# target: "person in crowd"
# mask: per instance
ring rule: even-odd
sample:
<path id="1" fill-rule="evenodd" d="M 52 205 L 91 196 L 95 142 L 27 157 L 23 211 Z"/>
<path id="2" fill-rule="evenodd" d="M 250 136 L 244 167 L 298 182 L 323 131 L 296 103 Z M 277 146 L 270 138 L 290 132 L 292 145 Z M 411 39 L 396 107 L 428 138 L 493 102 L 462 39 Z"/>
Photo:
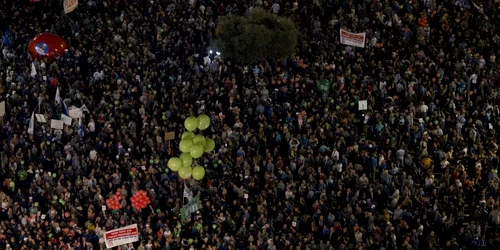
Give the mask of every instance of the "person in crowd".
<path id="1" fill-rule="evenodd" d="M 498 0 L 422 1 L 233 0 L 80 1 L 78 9 L 67 15 L 61 14 L 61 1 L 18 1 L 0 0 L 0 29 L 9 31 L 10 45 L 2 43 L 0 59 L 0 102 L 5 102 L 5 113 L 0 120 L 0 249 L 61 249 L 74 250 L 105 249 L 103 232 L 132 224 L 138 224 L 139 241 L 117 247 L 123 250 L 198 249 L 316 249 L 323 250 L 414 249 L 500 249 L 500 193 L 498 176 L 500 115 L 498 85 L 500 81 L 500 6 Z M 292 18 L 299 26 L 302 36 L 296 54 L 279 61 L 267 61 L 254 65 L 238 65 L 222 57 L 206 59 L 219 17 L 232 14 L 245 16 L 255 7 L 262 7 L 275 14 Z M 179 154 L 177 147 L 186 116 L 208 114 L 212 123 L 204 135 L 215 140 L 216 150 L 197 160 L 196 164 L 206 167 L 208 173 L 202 181 L 182 180 L 166 167 L 168 159 Z M 68 44 L 68 52 L 52 61 L 35 60 L 37 76 L 31 76 L 31 59 L 26 52 L 28 43 L 36 34 L 46 31 L 61 35 Z M 82 127 L 76 119 L 62 130 L 51 129 L 50 122 L 66 112 L 65 107 L 82 107 Z M 367 33 L 365 49 L 340 44 L 339 28 Z M 185 195 L 186 188 L 201 196 L 201 208 L 184 221 L 179 210 L 192 195 Z M 129 198 L 140 190 L 146 190 L 152 204 L 141 210 L 132 208 Z M 119 189 L 123 198 L 121 210 L 101 209 Z M 315 88 L 318 79 L 327 79 L 332 86 L 325 95 Z M 33 131 L 29 131 L 32 112 L 44 115 L 48 123 L 36 122 Z M 368 110 L 357 110 L 359 100 L 367 100 Z M 58 88 L 61 98 L 59 105 L 55 100 Z M 173 140 L 165 136 L 175 131 Z"/>

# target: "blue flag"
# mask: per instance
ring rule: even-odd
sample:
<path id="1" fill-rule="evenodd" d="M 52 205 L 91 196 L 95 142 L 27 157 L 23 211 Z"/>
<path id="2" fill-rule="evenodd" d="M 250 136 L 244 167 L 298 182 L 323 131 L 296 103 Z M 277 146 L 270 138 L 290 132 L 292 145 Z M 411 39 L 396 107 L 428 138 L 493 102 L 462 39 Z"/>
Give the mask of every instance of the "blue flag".
<path id="1" fill-rule="evenodd" d="M 6 30 L 3 37 L 2 44 L 8 47 L 9 48 L 11 48 L 12 45 L 9 37 L 9 32 L 10 31 Z"/>

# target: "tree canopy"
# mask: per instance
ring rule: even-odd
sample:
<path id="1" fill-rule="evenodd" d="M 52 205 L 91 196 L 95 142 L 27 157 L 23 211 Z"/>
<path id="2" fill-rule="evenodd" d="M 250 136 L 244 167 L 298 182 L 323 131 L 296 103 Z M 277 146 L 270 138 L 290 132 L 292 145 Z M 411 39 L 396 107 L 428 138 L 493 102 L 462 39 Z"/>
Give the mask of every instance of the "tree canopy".
<path id="1" fill-rule="evenodd" d="M 271 60 L 276 60 L 290 56 L 295 52 L 299 33 L 295 24 L 291 19 L 280 17 L 261 8 L 254 8 L 251 12 L 249 16 L 245 17 L 233 15 L 230 15 L 219 18 L 218 22 L 216 38 L 212 40 L 212 46 L 220 52 L 222 57 L 233 60 L 241 64 L 254 64 L 266 59 Z"/>

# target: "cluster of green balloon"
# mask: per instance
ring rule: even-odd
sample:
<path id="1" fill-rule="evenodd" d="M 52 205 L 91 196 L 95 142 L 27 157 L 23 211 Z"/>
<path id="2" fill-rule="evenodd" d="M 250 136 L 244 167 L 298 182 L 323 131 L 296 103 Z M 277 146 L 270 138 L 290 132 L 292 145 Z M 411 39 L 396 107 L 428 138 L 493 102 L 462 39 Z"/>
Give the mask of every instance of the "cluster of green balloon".
<path id="1" fill-rule="evenodd" d="M 192 116 L 187 118 L 184 123 L 184 125 L 187 131 L 182 134 L 179 146 L 180 151 L 182 152 L 179 157 L 174 157 L 168 160 L 168 165 L 169 169 L 175 172 L 178 172 L 179 177 L 183 179 L 187 179 L 191 177 L 195 180 L 201 180 L 205 175 L 205 169 L 201 166 L 192 167 L 193 159 L 198 159 L 205 153 L 212 152 L 215 148 L 215 141 L 200 134 L 195 134 L 194 131 L 207 129 L 210 125 L 210 118 L 206 115 L 201 115 L 197 117 Z"/>

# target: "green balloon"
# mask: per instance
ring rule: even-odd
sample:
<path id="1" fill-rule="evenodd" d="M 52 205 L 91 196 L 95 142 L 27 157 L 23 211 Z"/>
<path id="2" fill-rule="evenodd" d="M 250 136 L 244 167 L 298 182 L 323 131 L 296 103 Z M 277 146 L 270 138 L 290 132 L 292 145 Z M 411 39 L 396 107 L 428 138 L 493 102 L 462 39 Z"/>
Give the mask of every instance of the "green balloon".
<path id="1" fill-rule="evenodd" d="M 188 153 L 183 153 L 178 157 L 182 160 L 183 164 L 182 166 L 185 167 L 191 167 L 191 166 L 193 162 L 193 157 Z"/>
<path id="2" fill-rule="evenodd" d="M 198 181 L 202 179 L 205 175 L 205 169 L 201 166 L 198 166 L 194 167 L 192 171 L 192 175 L 193 179 Z"/>
<path id="3" fill-rule="evenodd" d="M 195 144 L 191 146 L 190 154 L 194 159 L 198 159 L 199 158 L 203 155 L 204 151 L 204 149 L 202 145 L 200 144 Z"/>
<path id="4" fill-rule="evenodd" d="M 205 146 L 205 142 L 206 144 L 205 137 L 202 135 L 195 135 L 193 139 L 193 144 L 201 144 L 204 148 Z"/>
<path id="5" fill-rule="evenodd" d="M 198 129 L 203 130 L 207 129 L 210 125 L 210 119 L 207 115 L 203 114 L 199 116 L 198 115 L 198 119 L 197 117 L 199 123 L 198 125 Z"/>
<path id="6" fill-rule="evenodd" d="M 186 131 L 182 134 L 181 138 L 182 140 L 187 139 L 194 139 L 192 138 L 196 135 L 192 132 L 190 131 Z"/>
<path id="7" fill-rule="evenodd" d="M 182 167 L 181 170 L 180 168 L 178 173 L 180 177 L 180 178 L 185 179 L 187 179 L 191 177 L 192 173 L 192 168 L 190 167 Z"/>
<path id="8" fill-rule="evenodd" d="M 198 125 L 198 121 L 196 117 L 192 116 L 190 117 L 189 117 L 185 120 L 184 125 L 187 131 L 193 131 L 197 129 Z"/>
<path id="9" fill-rule="evenodd" d="M 206 153 L 208 153 L 214 150 L 216 145 L 214 140 L 210 138 L 206 138 L 205 140 L 205 144 L 204 151 Z"/>
<path id="10" fill-rule="evenodd" d="M 183 163 L 181 159 L 176 157 L 171 157 L 173 158 L 170 158 L 167 164 L 168 168 L 173 171 L 177 171 L 182 167 Z"/>
<path id="11" fill-rule="evenodd" d="M 193 243 L 193 239 L 189 239 L 188 241 L 190 245 L 191 244 Z"/>
<path id="12" fill-rule="evenodd" d="M 181 140 L 181 141 L 179 145 L 179 148 L 181 152 L 190 152 L 190 150 L 193 144 L 193 141 L 190 139 L 185 139 Z"/>

